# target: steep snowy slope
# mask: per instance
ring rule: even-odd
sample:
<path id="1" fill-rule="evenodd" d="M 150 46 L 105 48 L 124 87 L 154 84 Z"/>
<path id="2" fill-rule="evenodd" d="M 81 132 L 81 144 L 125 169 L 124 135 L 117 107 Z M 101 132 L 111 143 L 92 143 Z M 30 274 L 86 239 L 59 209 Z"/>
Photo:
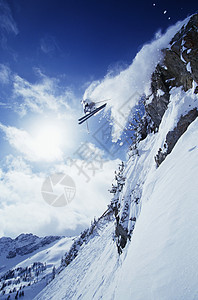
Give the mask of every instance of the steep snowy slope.
<path id="1" fill-rule="evenodd" d="M 197 179 L 198 174 L 198 41 L 198 13 L 182 23 L 180 30 L 172 38 L 166 48 L 162 50 L 164 57 L 151 75 L 149 95 L 142 95 L 145 112 L 144 118 L 136 122 L 133 144 L 130 148 L 128 162 L 119 166 L 111 192 L 114 196 L 108 208 L 108 214 L 100 218 L 86 241 L 79 244 L 77 249 L 65 263 L 65 268 L 35 299 L 128 299 L 141 300 L 150 299 L 163 300 L 198 299 L 198 290 L 197 285 L 198 279 L 197 270 L 198 266 L 197 251 L 198 243 L 197 239 L 198 229 L 197 219 L 198 203 L 197 199 L 198 191 Z"/>
<path id="2" fill-rule="evenodd" d="M 197 197 L 198 193 L 198 186 L 197 182 L 198 170 L 198 119 L 189 126 L 187 131 L 181 138 L 172 152 L 158 169 L 150 173 L 145 183 L 142 197 L 143 201 L 141 212 L 136 224 L 132 241 L 128 249 L 127 255 L 119 274 L 117 283 L 115 299 L 183 299 L 198 299 L 198 275 L 197 271 L 198 265 L 197 253 L 198 241 L 198 223 L 197 219 L 198 205 Z"/>
<path id="3" fill-rule="evenodd" d="M 198 265 L 197 252 L 198 242 L 196 238 L 198 233 L 197 218 L 198 204 L 197 200 L 198 190 L 197 180 L 198 168 L 198 120 L 196 120 L 189 127 L 172 152 L 158 169 L 152 169 L 149 173 L 143 189 L 141 213 L 136 223 L 131 243 L 127 245 L 125 252 L 119 257 L 113 240 L 114 224 L 109 221 L 90 242 L 82 248 L 75 260 L 46 287 L 36 299 L 143 299 L 198 299 L 198 291 L 197 287 L 198 277 L 197 271 Z M 148 144 L 143 141 L 142 151 L 149 152 Z M 149 137 L 151 147 L 154 138 Z M 131 184 L 129 180 L 126 184 Z"/>
<path id="4" fill-rule="evenodd" d="M 112 239 L 114 228 L 113 223 L 107 222 L 89 242 L 88 244 L 83 247 L 77 257 L 68 266 L 48 285 L 36 299 L 76 299 L 80 298 L 89 299 L 99 299 L 105 294 L 105 290 L 110 286 L 116 273 L 117 268 L 119 263 L 117 251 L 115 247 Z"/>

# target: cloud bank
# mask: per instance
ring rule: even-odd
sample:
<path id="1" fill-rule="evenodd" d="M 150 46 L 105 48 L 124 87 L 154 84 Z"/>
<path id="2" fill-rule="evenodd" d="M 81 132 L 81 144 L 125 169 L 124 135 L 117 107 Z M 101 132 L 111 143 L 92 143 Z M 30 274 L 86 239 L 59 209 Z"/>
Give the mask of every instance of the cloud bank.
<path id="1" fill-rule="evenodd" d="M 58 84 L 59 84 L 58 80 L 54 78 L 50 78 L 41 73 L 39 69 L 36 70 L 40 78 L 37 83 L 31 83 L 17 75 L 13 75 L 13 98 L 18 99 L 20 104 L 17 109 L 22 116 L 26 114 L 28 110 L 37 113 L 42 113 L 46 111 L 46 110 L 50 110 L 57 113 L 60 110 L 70 111 L 72 115 L 71 106 L 72 100 L 74 99 L 74 95 L 70 89 L 68 88 L 63 91 L 61 91 Z M 70 102 L 70 105 L 67 103 Z"/>
<path id="2" fill-rule="evenodd" d="M 24 158 L 29 161 L 36 162 L 40 161 L 43 162 L 50 162 L 63 160 L 63 154 L 61 150 L 56 143 L 51 143 L 52 134 L 50 137 L 50 131 L 45 133 L 41 137 L 34 137 L 30 135 L 27 131 L 19 129 L 15 127 L 11 126 L 6 126 L 0 123 L 0 128 L 5 134 L 7 140 L 12 147 L 16 149 L 19 153 L 23 154 Z"/>
<path id="3" fill-rule="evenodd" d="M 6 158 L 7 171 L 0 170 L 0 188 L 1 192 L 0 215 L 0 236 L 8 236 L 15 237 L 23 232 L 31 232 L 40 236 L 47 235 L 58 234 L 56 235 L 78 234 L 89 225 L 94 216 L 99 217 L 106 209 L 111 197 L 108 191 L 109 186 L 112 179 L 113 170 L 119 161 L 108 161 L 104 162 L 103 167 L 89 177 L 91 181 L 87 182 L 83 174 L 79 174 L 78 170 L 73 166 L 69 166 L 65 164 L 54 165 L 53 169 L 50 169 L 49 174 L 45 173 L 33 173 L 30 166 L 21 156 L 15 157 L 11 155 Z M 75 197 L 71 203 L 64 207 L 56 208 L 49 205 L 43 200 L 41 193 L 41 187 L 46 177 L 57 172 L 63 172 L 72 177 L 76 185 L 76 193 Z"/>
<path id="4" fill-rule="evenodd" d="M 10 80 L 10 70 L 6 65 L 0 64 L 0 83 L 4 84 L 8 84 Z"/>
<path id="5" fill-rule="evenodd" d="M 108 102 L 107 109 L 110 109 L 113 126 L 112 139 L 115 143 L 119 139 L 126 125 L 130 112 L 135 106 L 142 95 L 149 93 L 150 83 L 151 76 L 157 65 L 162 59 L 162 54 L 161 49 L 168 47 L 169 42 L 177 31 L 187 22 L 189 18 L 172 26 L 162 36 L 159 32 L 152 42 L 143 46 L 139 53 L 138 53 L 129 67 L 117 75 L 112 77 L 111 74 L 107 74 L 103 80 L 93 82 L 86 90 L 84 94 L 84 99 L 90 99 L 94 101 L 99 101 L 103 99 L 112 99 Z"/>

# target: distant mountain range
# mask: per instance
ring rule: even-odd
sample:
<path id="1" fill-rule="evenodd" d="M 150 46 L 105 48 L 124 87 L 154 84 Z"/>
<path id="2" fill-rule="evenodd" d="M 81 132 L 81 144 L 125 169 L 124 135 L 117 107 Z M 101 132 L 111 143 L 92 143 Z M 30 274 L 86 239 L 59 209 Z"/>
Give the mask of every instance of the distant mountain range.
<path id="1" fill-rule="evenodd" d="M 31 299 L 44 287 L 45 287 L 54 276 L 61 264 L 61 259 L 69 250 L 75 238 L 71 238 L 56 236 L 51 236 L 41 237 L 31 234 L 20 234 L 17 238 L 13 239 L 6 237 L 0 238 L 0 281 L 1 285 L 0 290 L 0 299 L 15 299 L 16 295 L 19 297 L 19 293 L 25 299 Z"/>

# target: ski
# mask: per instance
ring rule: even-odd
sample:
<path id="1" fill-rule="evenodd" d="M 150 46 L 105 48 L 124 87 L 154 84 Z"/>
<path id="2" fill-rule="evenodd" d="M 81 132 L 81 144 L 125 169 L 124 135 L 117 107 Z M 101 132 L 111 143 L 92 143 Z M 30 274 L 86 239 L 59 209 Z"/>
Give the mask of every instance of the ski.
<path id="1" fill-rule="evenodd" d="M 90 115 L 94 114 L 98 111 L 102 109 L 107 105 L 105 104 L 104 104 L 99 107 L 95 109 L 91 112 L 84 116 L 78 119 L 78 121 L 80 121 L 86 118 Z"/>
<path id="2" fill-rule="evenodd" d="M 99 110 L 94 110 L 94 111 L 88 114 L 81 120 L 80 120 L 78 124 L 80 125 L 81 124 L 88 120 L 89 118 L 96 114 Z"/>
<path id="3" fill-rule="evenodd" d="M 88 118 L 89 120 L 89 116 L 90 117 L 96 113 L 95 109 L 93 112 L 89 113 L 78 120 L 79 124 L 80 124 L 87 120 Z"/>
<path id="4" fill-rule="evenodd" d="M 79 124 L 80 125 L 81 124 L 92 116 L 98 112 L 106 106 L 106 103 L 102 105 L 94 110 L 88 114 L 84 116 L 79 119 L 78 118 Z"/>

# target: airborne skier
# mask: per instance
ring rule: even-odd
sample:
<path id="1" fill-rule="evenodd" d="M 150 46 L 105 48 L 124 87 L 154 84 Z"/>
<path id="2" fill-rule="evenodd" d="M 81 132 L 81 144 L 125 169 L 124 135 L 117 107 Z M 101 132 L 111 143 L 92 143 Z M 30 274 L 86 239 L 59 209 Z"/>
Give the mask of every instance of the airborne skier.
<path id="1" fill-rule="evenodd" d="M 92 101 L 88 99 L 84 100 L 82 100 L 81 103 L 83 106 L 83 108 L 85 115 L 77 120 L 79 121 L 79 124 L 81 124 L 86 121 L 95 114 L 105 107 L 107 103 L 104 104 L 98 107 L 97 108 L 96 104 L 99 103 L 109 100 L 110 99 L 100 101 L 95 103 L 95 102 Z"/>
<path id="2" fill-rule="evenodd" d="M 89 100 L 90 99 L 85 99 L 87 100 L 82 100 L 81 103 L 83 105 L 83 109 L 85 114 L 89 113 L 95 109 L 95 104 L 94 102 Z"/>

